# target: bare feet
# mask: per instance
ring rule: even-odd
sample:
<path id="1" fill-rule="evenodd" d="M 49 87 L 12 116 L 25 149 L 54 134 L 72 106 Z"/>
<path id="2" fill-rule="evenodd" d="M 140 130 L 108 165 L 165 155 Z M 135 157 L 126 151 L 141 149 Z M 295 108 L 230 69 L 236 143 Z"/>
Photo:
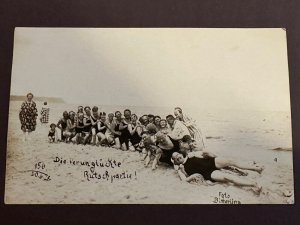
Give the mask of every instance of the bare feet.
<path id="1" fill-rule="evenodd" d="M 256 184 L 252 189 L 252 190 L 255 194 L 259 196 L 262 190 L 262 186 L 256 183 Z"/>
<path id="2" fill-rule="evenodd" d="M 259 173 L 260 175 L 264 169 L 264 166 L 261 166 L 257 165 L 254 167 L 256 167 L 255 171 Z"/>

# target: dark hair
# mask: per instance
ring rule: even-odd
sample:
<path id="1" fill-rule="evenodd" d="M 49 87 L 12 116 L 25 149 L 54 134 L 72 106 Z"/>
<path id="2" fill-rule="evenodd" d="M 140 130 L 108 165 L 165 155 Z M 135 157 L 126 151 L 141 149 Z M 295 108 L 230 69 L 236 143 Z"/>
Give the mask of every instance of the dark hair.
<path id="1" fill-rule="evenodd" d="M 131 115 L 131 110 L 127 109 L 125 109 L 124 112 L 125 115 L 125 112 L 129 112 Z"/>
<path id="2" fill-rule="evenodd" d="M 175 117 L 174 116 L 170 114 L 171 115 L 166 116 L 166 119 L 175 119 Z"/>
<path id="3" fill-rule="evenodd" d="M 182 113 L 182 109 L 179 107 L 175 107 L 175 110 L 177 110 L 181 113 Z"/>
<path id="4" fill-rule="evenodd" d="M 78 105 L 78 108 L 82 108 L 84 107 L 80 105 L 79 107 Z"/>
<path id="5" fill-rule="evenodd" d="M 143 124 L 143 116 L 139 117 L 138 121 L 142 124 Z"/>
<path id="6" fill-rule="evenodd" d="M 106 113 L 104 112 L 100 112 L 100 116 L 106 116 Z"/>
<path id="7" fill-rule="evenodd" d="M 33 98 L 35 96 L 31 93 L 29 93 L 26 95 L 27 99 L 30 94 Z"/>
<path id="8" fill-rule="evenodd" d="M 122 115 L 120 111 L 116 111 L 115 114 L 116 117 L 117 113 L 120 113 Z"/>
<path id="9" fill-rule="evenodd" d="M 54 127 L 52 126 L 56 127 L 56 124 L 52 123 L 50 124 L 50 128 Z"/>
<path id="10" fill-rule="evenodd" d="M 137 118 L 138 118 L 136 114 L 132 114 L 131 117 L 133 117 L 133 116 Z"/>
<path id="11" fill-rule="evenodd" d="M 192 139 L 190 135 L 184 135 L 182 139 L 182 142 L 188 143 L 188 142 L 192 141 Z"/>
<path id="12" fill-rule="evenodd" d="M 73 111 L 71 111 L 70 110 L 69 115 L 74 114 L 75 116 L 75 112 Z"/>
<path id="13" fill-rule="evenodd" d="M 44 102 L 44 105 L 47 105 L 47 102 Z"/>
<path id="14" fill-rule="evenodd" d="M 114 114 L 113 113 L 109 113 L 108 116 L 114 116 Z"/>
<path id="15" fill-rule="evenodd" d="M 146 116 L 154 118 L 154 115 L 150 114 L 149 114 Z"/>
<path id="16" fill-rule="evenodd" d="M 63 116 L 67 115 L 66 116 L 69 120 L 69 113 L 66 111 L 64 111 L 63 114 Z"/>
<path id="17" fill-rule="evenodd" d="M 154 120 L 157 118 L 161 119 L 161 117 L 157 115 L 157 116 L 154 117 Z"/>
<path id="18" fill-rule="evenodd" d="M 141 136 L 145 134 L 149 134 L 149 132 L 147 131 L 142 131 L 141 134 Z"/>
<path id="19" fill-rule="evenodd" d="M 85 112 L 86 110 L 87 109 L 91 110 L 92 109 L 88 106 L 85 106 L 84 109 Z"/>
<path id="20" fill-rule="evenodd" d="M 146 128 L 147 129 L 149 134 L 156 134 L 157 132 L 157 128 L 153 123 L 152 125 L 151 123 L 147 125 Z"/>
<path id="21" fill-rule="evenodd" d="M 92 109 L 93 112 L 97 112 L 98 111 L 98 107 L 96 106 L 95 105 Z"/>

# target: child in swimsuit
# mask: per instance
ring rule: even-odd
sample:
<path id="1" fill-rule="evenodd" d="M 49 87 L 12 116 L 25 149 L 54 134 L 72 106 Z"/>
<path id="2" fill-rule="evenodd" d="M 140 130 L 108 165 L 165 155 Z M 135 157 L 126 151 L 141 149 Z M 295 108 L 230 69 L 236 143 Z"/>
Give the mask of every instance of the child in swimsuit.
<path id="1" fill-rule="evenodd" d="M 48 139 L 50 143 L 58 142 L 57 141 L 57 135 L 56 126 L 53 122 L 50 126 L 50 129 L 48 135 Z"/>

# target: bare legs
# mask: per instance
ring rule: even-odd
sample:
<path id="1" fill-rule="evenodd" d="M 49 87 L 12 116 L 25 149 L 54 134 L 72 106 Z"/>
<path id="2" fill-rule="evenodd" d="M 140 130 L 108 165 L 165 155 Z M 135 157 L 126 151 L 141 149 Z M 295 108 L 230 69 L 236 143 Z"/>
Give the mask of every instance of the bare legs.
<path id="1" fill-rule="evenodd" d="M 26 129 L 27 130 L 23 130 L 23 140 L 24 142 L 28 140 L 31 140 L 30 133 L 32 132 L 30 131 Z"/>
<path id="2" fill-rule="evenodd" d="M 103 133 L 99 132 L 97 133 L 98 141 L 99 139 L 98 145 L 101 145 L 107 140 L 106 137 Z"/>
<path id="3" fill-rule="evenodd" d="M 250 162 L 242 161 L 237 161 L 220 157 L 216 157 L 215 160 L 215 164 L 218 169 L 221 169 L 229 166 L 233 166 L 242 169 L 255 171 L 259 173 L 261 173 L 264 168 L 263 167 Z"/>
<path id="4" fill-rule="evenodd" d="M 258 194 L 261 190 L 261 186 L 258 185 L 257 182 L 251 180 L 244 177 L 240 177 L 225 173 L 219 170 L 214 170 L 216 171 L 212 172 L 211 177 L 214 181 L 223 182 L 230 182 L 238 186 L 243 186 L 252 187 L 254 192 Z"/>

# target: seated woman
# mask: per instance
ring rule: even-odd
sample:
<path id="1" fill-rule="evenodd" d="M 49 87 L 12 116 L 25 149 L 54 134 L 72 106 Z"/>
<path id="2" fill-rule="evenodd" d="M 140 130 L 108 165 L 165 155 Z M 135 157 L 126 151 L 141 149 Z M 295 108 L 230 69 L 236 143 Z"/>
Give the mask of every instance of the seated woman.
<path id="1" fill-rule="evenodd" d="M 159 131 L 164 134 L 168 134 L 170 131 L 170 130 L 167 125 L 167 120 L 165 119 L 161 119 L 160 122 L 160 126 Z"/>
<path id="2" fill-rule="evenodd" d="M 118 149 L 121 149 L 120 138 L 121 134 L 122 134 L 120 130 L 120 128 L 122 121 L 122 115 L 120 111 L 116 111 L 115 114 L 115 118 L 112 129 L 111 131 L 113 132 L 115 141 L 115 145 L 111 147 Z"/>
<path id="3" fill-rule="evenodd" d="M 57 126 L 61 131 L 61 140 L 66 142 L 66 141 L 69 136 L 68 137 L 68 132 L 66 132 L 67 130 L 67 120 L 69 119 L 69 115 L 67 111 L 64 111 L 63 113 L 63 117 L 58 121 Z"/>
<path id="4" fill-rule="evenodd" d="M 147 115 L 149 123 L 152 123 L 153 125 L 154 121 L 154 115 L 150 114 Z"/>
<path id="5" fill-rule="evenodd" d="M 160 125 L 161 117 L 159 116 L 155 116 L 154 119 L 154 123 L 153 123 L 156 127 L 158 132 L 160 129 Z"/>
<path id="6" fill-rule="evenodd" d="M 78 106 L 77 114 L 82 113 L 84 114 L 84 110 L 83 106 Z"/>
<path id="7" fill-rule="evenodd" d="M 91 112 L 91 108 L 88 106 L 87 105 L 84 109 L 85 113 L 84 120 L 83 118 L 84 128 L 82 134 L 83 132 L 83 143 L 84 145 L 88 144 L 91 140 L 92 133 L 91 128 L 92 130 L 92 123 Z"/>
<path id="8" fill-rule="evenodd" d="M 75 129 L 76 133 L 75 140 L 76 138 L 76 144 L 80 144 L 84 143 L 82 141 L 83 137 L 84 125 L 83 119 L 84 121 L 84 114 L 82 113 L 78 113 L 78 117 L 76 121 L 76 125 Z"/>
<path id="9" fill-rule="evenodd" d="M 105 135 L 107 128 L 105 122 L 106 124 L 106 113 L 104 112 L 100 112 L 100 119 L 97 124 L 97 132 L 98 130 L 97 134 L 98 140 L 99 142 L 96 144 L 102 146 L 106 140 L 106 136 Z"/>
<path id="10" fill-rule="evenodd" d="M 199 174 L 203 176 L 205 180 L 208 180 L 214 182 L 230 182 L 238 186 L 248 186 L 254 188 L 253 190 L 258 194 L 261 190 L 261 186 L 258 185 L 257 182 L 244 178 L 238 177 L 221 171 L 221 169 L 229 166 L 233 166 L 242 169 L 255 171 L 259 173 L 263 172 L 263 167 L 257 165 L 252 163 L 239 161 L 240 162 L 220 157 L 214 157 L 207 152 L 197 151 L 199 152 L 191 152 L 185 157 L 181 154 L 175 151 L 172 155 L 172 160 L 175 165 L 179 165 L 178 173 L 181 179 L 188 182 L 192 180 Z"/>
<path id="11" fill-rule="evenodd" d="M 92 109 L 91 122 L 91 143 L 92 145 L 96 145 L 96 136 L 99 131 L 98 130 L 98 125 L 97 125 L 99 120 L 98 109 L 97 105 L 96 107 L 95 105 Z"/>
<path id="12" fill-rule="evenodd" d="M 109 113 L 108 116 L 107 120 L 105 121 L 105 125 L 107 129 L 106 128 L 105 137 L 107 141 L 109 146 L 113 145 L 115 143 L 114 136 L 115 135 L 114 132 L 115 125 L 114 120 L 114 115 L 113 113 Z"/>
<path id="13" fill-rule="evenodd" d="M 137 122 L 138 117 L 134 114 L 132 114 L 131 117 L 131 122 L 132 123 L 128 124 L 128 129 L 131 136 L 130 137 L 129 149 L 133 151 L 141 149 L 139 147 L 139 144 L 142 139 L 141 135 L 142 131 L 142 128 L 138 121 Z"/>
<path id="14" fill-rule="evenodd" d="M 124 117 L 121 121 L 119 128 L 119 129 L 121 132 L 121 134 L 119 138 L 121 146 L 121 149 L 125 151 L 129 150 L 129 145 L 130 137 L 131 137 L 130 133 L 128 129 L 128 126 L 131 122 L 131 111 L 129 109 L 125 109 L 124 112 Z"/>

